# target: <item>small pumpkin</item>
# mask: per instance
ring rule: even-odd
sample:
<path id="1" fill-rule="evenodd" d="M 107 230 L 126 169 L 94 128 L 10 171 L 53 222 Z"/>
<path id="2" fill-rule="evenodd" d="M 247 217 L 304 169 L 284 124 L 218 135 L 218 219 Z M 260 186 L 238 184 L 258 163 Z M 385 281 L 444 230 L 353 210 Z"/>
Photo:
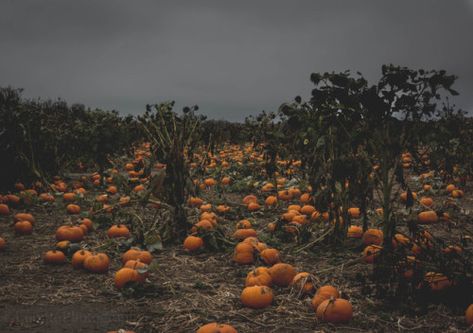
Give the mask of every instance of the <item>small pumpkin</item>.
<path id="1" fill-rule="evenodd" d="M 212 210 L 212 206 L 209 202 L 208 204 L 204 204 L 199 207 L 201 208 L 199 208 L 201 212 L 210 212 Z"/>
<path id="2" fill-rule="evenodd" d="M 304 214 L 305 215 L 311 216 L 315 211 L 316 213 L 316 208 L 314 206 L 310 205 L 305 205 L 300 209 L 300 213 Z"/>
<path id="3" fill-rule="evenodd" d="M 277 197 L 275 196 L 268 196 L 265 200 L 265 205 L 269 207 L 276 206 L 278 201 Z"/>
<path id="4" fill-rule="evenodd" d="M 130 268 L 125 267 L 118 270 L 115 274 L 114 279 L 115 285 L 118 289 L 122 289 L 127 284 L 133 282 L 138 282 L 142 281 L 137 270 Z"/>
<path id="5" fill-rule="evenodd" d="M 81 209 L 79 205 L 73 204 L 69 204 L 66 206 L 66 210 L 68 214 L 79 214 L 81 211 Z"/>
<path id="6" fill-rule="evenodd" d="M 32 233 L 33 229 L 32 223 L 29 221 L 19 221 L 14 224 L 14 229 L 16 234 L 21 235 L 28 235 Z"/>
<path id="7" fill-rule="evenodd" d="M 301 203 L 305 204 L 309 203 L 312 199 L 309 193 L 305 193 L 301 195 L 300 198 Z"/>
<path id="8" fill-rule="evenodd" d="M 0 204 L 0 215 L 6 215 L 10 214 L 10 210 L 8 205 L 6 204 Z"/>
<path id="9" fill-rule="evenodd" d="M 43 260 L 45 264 L 62 264 L 66 262 L 66 258 L 65 254 L 62 251 L 50 250 L 46 252 L 43 257 Z"/>
<path id="10" fill-rule="evenodd" d="M 192 236 L 187 236 L 183 243 L 184 249 L 188 250 L 186 251 L 192 252 L 196 251 L 200 249 L 204 246 L 204 242 L 202 238 L 195 236 L 194 236 L 190 235 Z"/>
<path id="11" fill-rule="evenodd" d="M 265 249 L 260 252 L 260 256 L 263 261 L 266 265 L 273 265 L 280 262 L 281 261 L 280 256 L 280 254 L 278 250 L 273 248 L 268 248 L 266 249 Z"/>
<path id="12" fill-rule="evenodd" d="M 257 235 L 257 231 L 251 228 L 247 228 L 249 229 L 240 229 L 236 230 L 232 236 L 234 238 L 241 241 L 249 237 L 256 237 Z"/>
<path id="13" fill-rule="evenodd" d="M 73 202 L 76 198 L 76 194 L 72 192 L 67 192 L 69 193 L 64 193 L 63 195 L 63 199 L 64 201 Z"/>
<path id="14" fill-rule="evenodd" d="M 248 211 L 252 212 L 257 211 L 262 207 L 256 202 L 250 202 L 247 206 Z"/>
<path id="15" fill-rule="evenodd" d="M 451 281 L 448 277 L 441 273 L 431 272 L 429 272 L 425 274 L 424 278 L 424 282 L 426 282 L 429 286 L 432 291 L 439 291 L 444 290 L 452 286 L 453 285 L 453 281 Z"/>
<path id="16" fill-rule="evenodd" d="M 92 231 L 93 229 L 93 224 L 92 220 L 91 220 L 88 218 L 84 218 L 81 220 L 81 224 L 86 226 L 88 230 L 88 231 Z"/>
<path id="17" fill-rule="evenodd" d="M 462 190 L 456 189 L 451 192 L 451 196 L 454 198 L 462 198 L 464 196 L 464 192 Z"/>
<path id="18" fill-rule="evenodd" d="M 248 195 L 244 197 L 243 200 L 242 200 L 245 205 L 247 205 L 251 202 L 257 202 L 258 200 L 256 196 L 254 195 Z"/>
<path id="19" fill-rule="evenodd" d="M 188 199 L 188 203 L 190 206 L 197 207 L 201 206 L 203 204 L 203 200 L 201 198 L 195 197 L 191 197 Z"/>
<path id="20" fill-rule="evenodd" d="M 244 288 L 241 294 L 240 299 L 244 306 L 255 309 L 261 309 L 270 306 L 273 301 L 273 294 L 272 289 L 266 286 L 251 286 Z"/>
<path id="21" fill-rule="evenodd" d="M 239 264 L 243 265 L 247 264 L 251 264 L 255 261 L 254 254 L 254 248 L 252 244 L 243 242 L 241 242 L 236 245 L 233 256 L 233 261 L 234 261 Z"/>
<path id="22" fill-rule="evenodd" d="M 149 274 L 148 269 L 149 271 L 149 266 L 138 259 L 139 260 L 131 260 L 127 261 L 123 267 L 128 268 L 130 268 L 138 271 L 139 275 L 139 280 L 144 282 L 146 278 Z"/>
<path id="23" fill-rule="evenodd" d="M 427 207 L 431 207 L 433 204 L 433 199 L 429 197 L 422 197 L 419 202 L 423 205 Z"/>
<path id="24" fill-rule="evenodd" d="M 114 225 L 109 228 L 107 232 L 108 237 L 113 238 L 121 238 L 119 237 L 127 238 L 131 235 L 130 231 L 127 226 L 123 224 L 118 224 L 120 225 Z"/>
<path id="25" fill-rule="evenodd" d="M 382 247 L 377 245 L 368 245 L 363 251 L 363 261 L 366 263 L 374 263 L 374 262 L 376 258 L 380 253 L 382 249 Z"/>
<path id="26" fill-rule="evenodd" d="M 470 304 L 466 310 L 465 313 L 465 319 L 468 326 L 472 326 L 473 324 L 473 304 Z"/>
<path id="27" fill-rule="evenodd" d="M 199 230 L 206 230 L 208 231 L 213 229 L 214 227 L 214 226 L 211 221 L 204 219 L 199 221 L 191 228 L 191 232 L 196 232 Z"/>
<path id="28" fill-rule="evenodd" d="M 17 221 L 28 221 L 32 224 L 34 225 L 36 221 L 33 215 L 29 213 L 18 213 L 14 215 L 14 220 Z"/>
<path id="29" fill-rule="evenodd" d="M 446 191 L 449 193 L 453 192 L 456 188 L 457 187 L 453 184 L 448 184 L 446 187 Z"/>
<path id="30" fill-rule="evenodd" d="M 136 248 L 132 248 L 128 250 L 122 255 L 122 262 L 124 265 L 127 261 L 132 260 L 139 260 L 144 263 L 146 264 L 150 264 L 153 258 L 151 253 L 148 251 L 141 250 Z"/>
<path id="31" fill-rule="evenodd" d="M 86 250 L 81 250 L 75 252 L 72 257 L 72 266 L 76 269 L 83 268 L 83 265 L 86 258 L 92 254 L 90 251 Z"/>
<path id="32" fill-rule="evenodd" d="M 378 229 L 369 229 L 363 234 L 362 238 L 363 244 L 367 246 L 370 245 L 381 245 L 383 241 L 384 236 L 382 231 Z"/>
<path id="33" fill-rule="evenodd" d="M 204 183 L 206 187 L 211 187 L 216 185 L 217 183 L 218 182 L 214 179 L 212 178 L 208 178 L 204 180 Z"/>
<path id="34" fill-rule="evenodd" d="M 297 273 L 295 269 L 292 265 L 285 263 L 278 263 L 274 265 L 273 265 L 269 270 L 273 283 L 278 286 L 282 287 L 286 287 L 290 285 L 294 278 Z"/>
<path id="35" fill-rule="evenodd" d="M 249 220 L 245 219 L 244 220 L 240 220 L 236 225 L 236 228 L 239 229 L 250 229 L 252 226 L 251 222 Z"/>
<path id="36" fill-rule="evenodd" d="M 436 212 L 432 210 L 430 210 L 428 211 L 420 212 L 418 215 L 417 220 L 419 224 L 433 224 L 438 222 L 439 220 L 439 218 Z"/>
<path id="37" fill-rule="evenodd" d="M 343 323 L 347 322 L 351 320 L 353 316 L 353 309 L 351 303 L 344 299 L 338 298 L 336 299 L 328 299 L 322 302 L 317 309 L 316 314 L 317 318 L 322 321 L 332 323 Z"/>
<path id="38" fill-rule="evenodd" d="M 246 287 L 251 286 L 266 286 L 270 287 L 272 283 L 272 279 L 270 274 L 268 268 L 264 267 L 258 267 L 248 273 L 245 281 L 245 285 Z"/>
<path id="39" fill-rule="evenodd" d="M 83 267 L 87 270 L 94 273 L 104 273 L 108 271 L 110 263 L 110 260 L 108 256 L 104 253 L 99 253 L 95 254 L 88 255 L 85 259 L 83 263 Z"/>
<path id="40" fill-rule="evenodd" d="M 361 214 L 361 212 L 360 208 L 356 207 L 352 207 L 348 209 L 348 213 L 350 217 L 351 218 L 356 219 L 360 218 Z"/>
<path id="41" fill-rule="evenodd" d="M 306 272 L 302 272 L 297 274 L 296 275 L 291 283 L 292 287 L 296 289 L 295 290 L 299 291 L 303 294 L 310 294 L 314 292 L 315 291 L 315 287 L 313 283 L 311 281 L 311 277 L 310 273 Z"/>
<path id="42" fill-rule="evenodd" d="M 319 305 L 324 301 L 331 298 L 339 298 L 340 296 L 338 289 L 336 287 L 329 285 L 324 285 L 318 289 L 311 301 L 312 308 L 316 311 Z"/>
<path id="43" fill-rule="evenodd" d="M 56 239 L 59 241 L 67 240 L 71 242 L 79 242 L 83 240 L 84 236 L 84 232 L 82 228 L 78 226 L 62 226 L 57 229 L 56 234 Z"/>
<path id="44" fill-rule="evenodd" d="M 348 229 L 347 233 L 347 237 L 350 238 L 362 238 L 363 234 L 363 232 L 362 227 L 354 225 L 351 225 Z"/>
<path id="45" fill-rule="evenodd" d="M 236 329 L 233 327 L 229 325 L 225 324 L 220 324 L 213 322 L 215 323 L 212 323 L 206 324 L 200 327 L 196 332 L 197 333 L 238 333 Z"/>
<path id="46" fill-rule="evenodd" d="M 401 202 L 406 203 L 407 201 L 407 192 L 403 192 L 402 194 L 401 192 L 400 198 Z M 411 191 L 412 195 L 414 201 L 417 200 L 417 194 L 416 192 L 412 192 Z"/>

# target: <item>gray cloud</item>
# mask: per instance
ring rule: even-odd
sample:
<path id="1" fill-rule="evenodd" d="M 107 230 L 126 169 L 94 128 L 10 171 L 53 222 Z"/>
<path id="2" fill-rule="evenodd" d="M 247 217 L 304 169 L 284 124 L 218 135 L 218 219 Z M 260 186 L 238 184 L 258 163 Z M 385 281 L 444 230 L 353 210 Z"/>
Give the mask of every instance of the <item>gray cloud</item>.
<path id="1" fill-rule="evenodd" d="M 296 1 L 261 0 L 257 1 L 204 1 L 44 0 L 12 0 L 0 2 L 0 84 L 25 88 L 25 95 L 32 97 L 61 97 L 70 102 L 80 102 L 92 107 L 119 110 L 124 113 L 140 113 L 146 103 L 175 99 L 179 106 L 198 104 L 203 112 L 214 118 L 238 120 L 262 110 L 274 110 L 282 103 L 299 94 L 308 97 L 311 87 L 309 76 L 311 72 L 352 69 L 361 71 L 370 81 L 378 78 L 382 63 L 393 63 L 418 68 L 444 69 L 460 77 L 456 86 L 461 94 L 455 101 L 458 106 L 469 110 L 473 109 L 473 67 L 471 63 L 473 56 L 473 1 L 416 0 Z"/>

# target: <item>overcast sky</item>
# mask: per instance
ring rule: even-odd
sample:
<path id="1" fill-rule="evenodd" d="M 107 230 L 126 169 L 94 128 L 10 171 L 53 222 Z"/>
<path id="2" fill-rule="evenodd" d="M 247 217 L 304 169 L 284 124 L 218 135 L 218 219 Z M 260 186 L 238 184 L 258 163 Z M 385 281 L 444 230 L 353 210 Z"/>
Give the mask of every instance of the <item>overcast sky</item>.
<path id="1" fill-rule="evenodd" d="M 0 0 L 0 86 L 10 85 L 23 88 L 27 97 L 61 98 L 71 103 L 79 102 L 94 108 L 115 109 L 125 114 L 143 112 L 144 104 L 175 99 L 179 106 L 198 104 L 202 112 L 213 118 L 235 120 L 242 120 L 246 115 L 275 110 L 282 103 L 298 95 L 308 98 L 311 90 L 310 73 L 350 69 L 361 72 L 372 82 L 379 77 L 381 64 L 392 63 L 416 68 L 443 69 L 459 77 L 455 87 L 461 93 L 454 101 L 461 108 L 473 111 L 473 0 L 306 0 L 199 1 L 80 0 Z"/>

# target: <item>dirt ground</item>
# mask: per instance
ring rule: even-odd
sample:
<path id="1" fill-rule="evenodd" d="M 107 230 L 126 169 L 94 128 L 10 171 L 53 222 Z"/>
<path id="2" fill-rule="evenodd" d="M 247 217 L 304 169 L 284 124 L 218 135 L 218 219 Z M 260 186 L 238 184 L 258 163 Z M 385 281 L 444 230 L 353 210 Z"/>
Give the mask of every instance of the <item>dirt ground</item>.
<path id="1" fill-rule="evenodd" d="M 194 332 L 202 324 L 213 321 L 232 324 L 240 332 L 284 333 L 299 332 L 454 332 L 468 331 L 464 321 L 464 310 L 451 308 L 441 304 L 435 304 L 422 308 L 390 307 L 367 291 L 370 285 L 364 277 L 371 267 L 361 263 L 345 265 L 360 256 L 360 244 L 354 243 L 342 250 L 319 245 L 312 252 L 290 253 L 290 243 L 286 248 L 277 243 L 285 262 L 293 264 L 301 271 L 308 271 L 315 274 L 318 284 L 332 283 L 337 286 L 352 303 L 354 308 L 354 319 L 348 324 L 335 326 L 317 322 L 313 310 L 309 308 L 310 298 L 298 298 L 294 291 L 275 288 L 275 305 L 263 310 L 251 310 L 242 306 L 239 299 L 246 274 L 254 266 L 239 266 L 231 262 L 231 252 L 188 254 L 180 246 L 168 247 L 154 255 L 153 271 L 144 287 L 134 292 L 120 292 L 113 286 L 113 275 L 122 265 L 117 251 L 109 253 L 112 261 L 108 274 L 95 274 L 73 269 L 71 265 L 51 266 L 43 264 L 41 255 L 46 251 L 53 248 L 55 230 L 68 219 L 62 206 L 58 203 L 50 207 L 38 207 L 29 209 L 37 218 L 32 236 L 15 236 L 11 226 L 11 217 L 0 218 L 0 234 L 7 240 L 8 246 L 0 255 L 0 332 L 103 332 L 125 328 L 141 333 L 148 332 Z M 100 230 L 86 237 L 86 243 L 100 244 L 105 237 L 104 232 Z M 263 229 L 268 219 L 257 217 L 258 229 Z M 468 197 L 463 199 L 462 206 L 473 207 L 473 199 Z M 456 236 L 450 232 L 434 227 L 439 232 Z"/>

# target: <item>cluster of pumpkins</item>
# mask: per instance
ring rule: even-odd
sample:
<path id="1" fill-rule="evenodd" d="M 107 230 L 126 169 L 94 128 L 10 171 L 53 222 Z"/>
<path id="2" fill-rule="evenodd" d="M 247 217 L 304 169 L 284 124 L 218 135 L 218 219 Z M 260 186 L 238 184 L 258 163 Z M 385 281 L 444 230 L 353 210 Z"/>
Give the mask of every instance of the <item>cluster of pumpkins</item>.
<path id="1" fill-rule="evenodd" d="M 244 239 L 236 245 L 233 257 L 233 261 L 239 264 L 254 264 L 257 255 L 263 263 L 270 267 L 261 266 L 254 269 L 249 272 L 245 280 L 245 286 L 240 296 L 240 299 L 243 305 L 249 308 L 258 309 L 266 308 L 273 303 L 274 295 L 272 287 L 275 286 L 282 288 L 293 287 L 300 291 L 305 295 L 309 295 L 315 292 L 315 287 L 311 281 L 311 275 L 307 272 L 298 272 L 292 265 L 281 262 L 280 254 L 277 249 L 270 248 L 264 243 L 258 240 L 256 237 L 251 236 Z M 336 288 L 332 286 L 323 286 L 317 290 L 312 300 L 312 305 L 316 313 L 319 320 L 325 321 L 333 323 L 346 322 L 352 318 L 353 312 L 351 304 L 347 300 L 340 298 L 340 294 Z"/>

